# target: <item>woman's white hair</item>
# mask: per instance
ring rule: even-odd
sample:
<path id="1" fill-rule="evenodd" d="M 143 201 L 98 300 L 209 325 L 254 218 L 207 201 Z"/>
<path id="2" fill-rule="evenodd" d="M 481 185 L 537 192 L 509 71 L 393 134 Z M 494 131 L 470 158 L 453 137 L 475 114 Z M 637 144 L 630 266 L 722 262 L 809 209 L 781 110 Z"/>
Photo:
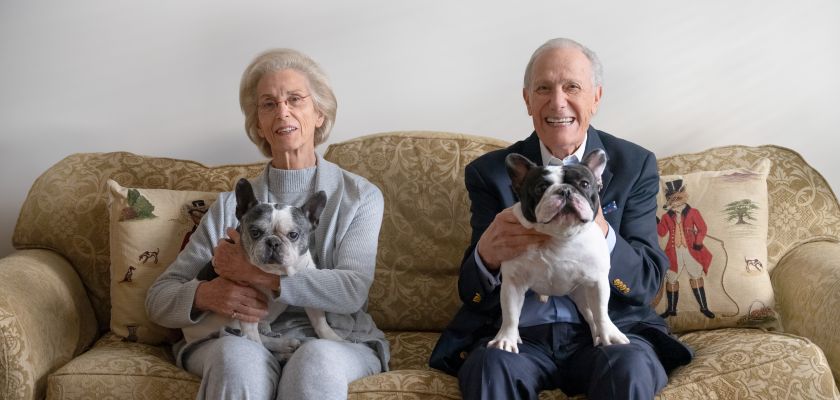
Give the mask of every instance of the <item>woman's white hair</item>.
<path id="1" fill-rule="evenodd" d="M 523 88 L 528 88 L 531 82 L 531 78 L 533 65 L 539 55 L 548 50 L 566 48 L 574 48 L 579 50 L 587 57 L 591 64 L 592 70 L 592 81 L 594 87 L 603 86 L 603 67 L 596 53 L 579 43 L 571 39 L 565 38 L 556 38 L 549 40 L 534 51 L 528 63 L 525 71 Z"/>
<path id="2" fill-rule="evenodd" d="M 272 156 L 269 143 L 259 135 L 257 97 L 256 88 L 262 77 L 269 73 L 287 69 L 291 69 L 302 73 L 307 79 L 315 110 L 325 117 L 322 126 L 315 129 L 314 138 L 314 146 L 325 142 L 329 136 L 337 113 L 337 102 L 333 91 L 325 74 L 315 61 L 298 51 L 291 49 L 273 49 L 264 52 L 257 56 L 244 71 L 240 85 L 240 105 L 245 118 L 245 129 L 250 140 L 255 143 L 262 153 L 268 157 Z"/>

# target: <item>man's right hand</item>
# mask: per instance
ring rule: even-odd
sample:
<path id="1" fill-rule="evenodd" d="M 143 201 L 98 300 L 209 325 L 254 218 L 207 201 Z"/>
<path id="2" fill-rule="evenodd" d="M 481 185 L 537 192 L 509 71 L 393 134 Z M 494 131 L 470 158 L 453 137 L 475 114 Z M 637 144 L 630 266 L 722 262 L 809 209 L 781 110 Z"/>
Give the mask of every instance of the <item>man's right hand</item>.
<path id="1" fill-rule="evenodd" d="M 494 219 L 481 236 L 477 245 L 478 254 L 487 269 L 492 272 L 498 271 L 502 262 L 513 258 L 525 252 L 529 246 L 540 245 L 548 240 L 550 236 L 522 226 L 514 214 L 511 208 L 507 208 L 496 215 Z"/>

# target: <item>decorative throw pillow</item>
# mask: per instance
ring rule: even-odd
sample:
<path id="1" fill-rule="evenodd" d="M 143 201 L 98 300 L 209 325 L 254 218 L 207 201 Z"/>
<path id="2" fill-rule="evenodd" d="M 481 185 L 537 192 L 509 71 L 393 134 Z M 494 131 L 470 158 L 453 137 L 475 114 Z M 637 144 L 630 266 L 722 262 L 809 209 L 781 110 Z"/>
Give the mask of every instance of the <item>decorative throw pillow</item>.
<path id="1" fill-rule="evenodd" d="M 779 316 L 774 310 L 774 295 L 767 268 L 768 197 L 766 180 L 770 167 L 770 160 L 762 159 L 751 169 L 695 172 L 683 175 L 661 176 L 661 188 L 658 199 L 658 230 L 660 245 L 668 257 L 671 264 L 659 295 L 654 302 L 657 312 L 665 317 L 674 332 L 725 327 L 760 327 L 780 330 Z"/>
<path id="2" fill-rule="evenodd" d="M 111 304 L 111 330 L 125 340 L 153 344 L 176 341 L 180 332 L 159 326 L 149 321 L 145 309 L 145 299 L 148 288 L 176 257 L 186 244 L 201 218 L 217 197 L 219 193 L 205 192 L 124 188 L 111 179 L 107 181 L 109 187 L 111 278 L 110 284 Z"/>

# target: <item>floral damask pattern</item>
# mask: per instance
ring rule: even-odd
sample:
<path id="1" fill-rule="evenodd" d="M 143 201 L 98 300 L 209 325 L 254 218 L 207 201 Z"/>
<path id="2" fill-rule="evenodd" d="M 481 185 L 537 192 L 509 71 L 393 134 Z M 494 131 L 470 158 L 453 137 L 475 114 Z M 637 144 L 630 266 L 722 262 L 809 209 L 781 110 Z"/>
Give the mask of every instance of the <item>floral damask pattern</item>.
<path id="1" fill-rule="evenodd" d="M 385 331 L 386 339 L 389 341 L 391 353 L 390 367 L 392 370 L 415 369 L 430 369 L 428 362 L 429 357 L 440 335 L 438 332 L 397 332 Z"/>
<path id="2" fill-rule="evenodd" d="M 475 158 L 489 151 L 504 147 L 505 143 L 497 140 L 464 135 L 437 134 L 426 132 L 408 132 L 400 134 L 373 135 L 330 146 L 324 157 L 345 169 L 365 177 L 380 188 L 386 201 L 378 251 L 375 280 L 370 291 L 369 311 L 382 330 L 442 330 L 460 305 L 456 288 L 457 275 L 462 254 L 469 241 L 469 206 L 467 193 L 463 181 L 464 167 Z"/>
<path id="3" fill-rule="evenodd" d="M 831 366 L 836 379 L 840 382 L 840 341 L 837 336 L 840 331 L 840 296 L 837 291 L 840 286 L 840 244 L 827 242 L 811 242 L 795 248 L 783 257 L 774 271 L 772 278 L 777 298 L 777 305 L 787 332 L 809 338 L 823 350 Z M 807 266 L 807 273 L 802 272 L 803 266 Z"/>
<path id="4" fill-rule="evenodd" d="M 0 399 L 41 399 L 45 393 L 45 385 L 41 384 L 49 373 L 67 362 L 90 345 L 97 334 L 96 322 L 84 289 L 74 269 L 64 258 L 52 251 L 32 249 L 16 252 L 0 260 Z"/>
<path id="5" fill-rule="evenodd" d="M 166 346 L 155 346 L 123 341 L 120 337 L 109 333 L 97 342 L 91 350 L 74 359 L 51 375 L 48 381 L 48 397 L 52 399 L 79 399 L 88 398 L 179 399 L 195 398 L 201 379 L 175 366 L 170 349 Z"/>

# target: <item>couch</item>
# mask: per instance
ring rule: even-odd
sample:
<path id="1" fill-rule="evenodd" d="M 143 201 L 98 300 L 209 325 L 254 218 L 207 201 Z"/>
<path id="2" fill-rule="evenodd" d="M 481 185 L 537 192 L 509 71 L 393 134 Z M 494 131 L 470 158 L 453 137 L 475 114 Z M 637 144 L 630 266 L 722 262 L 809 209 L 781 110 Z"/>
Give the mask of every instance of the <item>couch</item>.
<path id="1" fill-rule="evenodd" d="M 74 399 L 91 398 L 130 399 L 194 398 L 200 379 L 174 366 L 170 347 L 127 342 L 109 331 L 109 242 L 106 179 L 137 187 L 211 191 L 229 190 L 237 178 L 256 175 L 264 163 L 210 167 L 188 161 L 118 152 L 73 154 L 53 165 L 34 182 L 23 205 L 13 236 L 15 251 L 0 262 L 0 399 Z M 774 163 L 767 183 L 770 196 L 770 222 L 767 247 L 778 311 L 784 324 L 784 333 L 757 329 L 729 328 L 680 333 L 679 337 L 697 351 L 694 362 L 673 372 L 659 399 L 840 398 L 837 388 L 840 368 L 840 205 L 822 176 L 793 151 L 778 146 L 729 146 L 696 153 L 659 158 L 661 174 L 746 165 L 763 156 Z M 369 311 L 392 345 L 390 371 L 354 381 L 349 388 L 349 399 L 460 399 L 456 379 L 427 367 L 428 357 L 439 335 L 461 303 L 456 290 L 459 263 L 469 239 L 469 205 L 463 182 L 464 165 L 484 153 L 508 145 L 502 141 L 477 136 L 434 132 L 397 132 L 367 136 L 328 146 L 325 158 L 372 181 L 382 189 L 385 205 L 374 283 L 370 291 Z M 565 399 L 561 391 L 542 392 L 541 398 Z"/>

